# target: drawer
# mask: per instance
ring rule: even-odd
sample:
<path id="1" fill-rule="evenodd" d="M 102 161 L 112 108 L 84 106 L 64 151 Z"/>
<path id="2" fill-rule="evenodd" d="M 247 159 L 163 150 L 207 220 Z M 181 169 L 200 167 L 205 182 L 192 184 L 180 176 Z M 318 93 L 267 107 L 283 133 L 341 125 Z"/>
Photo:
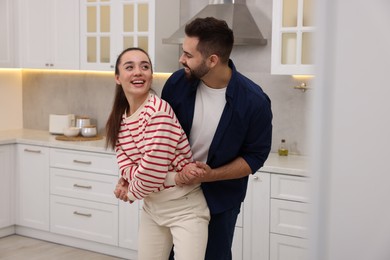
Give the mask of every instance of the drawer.
<path id="1" fill-rule="evenodd" d="M 116 157 L 115 155 L 104 154 L 98 153 L 85 152 L 72 150 L 60 149 L 50 149 L 50 166 L 60 168 L 77 170 L 93 172 L 118 176 L 118 169 Z"/>
<path id="2" fill-rule="evenodd" d="M 118 205 L 118 201 L 113 192 L 117 183 L 118 177 L 116 176 L 112 176 L 87 172 L 68 170 L 57 168 L 50 168 L 50 188 L 51 194 L 59 195 L 76 198 L 90 200 L 92 201 L 108 203 Z"/>
<path id="3" fill-rule="evenodd" d="M 118 206 L 81 200 L 51 195 L 51 202 L 50 215 L 51 219 L 50 228 L 51 232 L 93 241 L 118 246 Z"/>
<path id="4" fill-rule="evenodd" d="M 308 202 L 309 192 L 309 184 L 307 178 L 303 177 L 292 176 L 276 174 L 271 174 L 271 197 L 281 199 L 304 202 Z"/>
<path id="5" fill-rule="evenodd" d="M 308 204 L 299 202 L 286 201 L 282 200 L 275 199 L 271 199 L 270 206 L 270 232 L 275 233 L 293 236 L 306 238 L 308 234 Z"/>
<path id="6" fill-rule="evenodd" d="M 286 236 L 274 234 L 270 234 L 270 260 L 304 260 L 308 259 L 308 240 L 300 238 Z"/>

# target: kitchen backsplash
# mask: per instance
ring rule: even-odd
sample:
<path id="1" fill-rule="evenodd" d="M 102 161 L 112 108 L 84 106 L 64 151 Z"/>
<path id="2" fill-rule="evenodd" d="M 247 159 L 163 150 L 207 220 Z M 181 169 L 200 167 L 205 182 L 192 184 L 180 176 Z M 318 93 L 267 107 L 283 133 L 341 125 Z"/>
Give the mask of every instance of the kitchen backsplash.
<path id="1" fill-rule="evenodd" d="M 92 123 L 96 124 L 100 134 L 104 134 L 104 130 L 105 124 L 110 112 L 115 92 L 115 83 L 113 73 L 105 72 L 68 72 L 32 70 L 24 70 L 22 79 L 23 85 L 23 127 L 33 129 L 48 130 L 49 126 L 49 114 L 74 114 L 77 116 L 88 116 L 92 119 Z M 161 88 L 169 74 L 155 74 L 153 81 L 153 88 L 160 94 Z"/>

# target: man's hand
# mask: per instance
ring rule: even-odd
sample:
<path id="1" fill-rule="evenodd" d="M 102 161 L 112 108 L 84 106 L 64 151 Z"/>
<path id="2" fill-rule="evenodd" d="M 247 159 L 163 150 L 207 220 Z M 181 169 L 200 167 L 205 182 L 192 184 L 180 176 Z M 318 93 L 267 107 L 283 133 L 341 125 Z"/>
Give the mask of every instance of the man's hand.
<path id="1" fill-rule="evenodd" d="M 208 166 L 205 164 L 204 163 L 199 166 L 197 161 L 197 163 L 191 163 L 185 166 L 182 171 L 177 173 L 175 177 L 175 179 L 176 185 L 181 186 L 194 184 L 203 182 L 202 181 L 202 177 L 203 179 L 206 173 L 207 174 L 206 170 L 205 170 Z M 207 166 L 206 168 L 205 165 Z"/>

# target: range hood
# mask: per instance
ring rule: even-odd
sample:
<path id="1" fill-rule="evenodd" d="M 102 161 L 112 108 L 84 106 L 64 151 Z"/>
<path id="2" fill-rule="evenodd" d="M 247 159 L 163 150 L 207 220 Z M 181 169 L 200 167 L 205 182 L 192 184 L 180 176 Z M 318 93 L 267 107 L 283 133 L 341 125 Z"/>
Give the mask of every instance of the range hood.
<path id="1" fill-rule="evenodd" d="M 233 30 L 234 36 L 234 45 L 267 45 L 267 40 L 262 35 L 246 4 L 246 0 L 211 0 L 208 5 L 204 8 L 192 18 L 188 22 L 196 18 L 214 17 L 216 18 L 225 20 L 230 28 Z M 162 43 L 169 44 L 182 44 L 184 39 L 185 33 L 184 31 L 185 23 L 170 37 L 166 39 L 162 39 Z"/>

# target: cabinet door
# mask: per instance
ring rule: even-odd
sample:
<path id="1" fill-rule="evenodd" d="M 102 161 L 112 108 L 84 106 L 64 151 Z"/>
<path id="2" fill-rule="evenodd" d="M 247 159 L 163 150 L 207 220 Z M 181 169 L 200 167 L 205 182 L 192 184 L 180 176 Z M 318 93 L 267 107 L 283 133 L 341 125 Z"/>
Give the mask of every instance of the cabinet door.
<path id="1" fill-rule="evenodd" d="M 29 68 L 79 69 L 79 21 L 78 0 L 21 0 L 21 32 L 20 37 L 21 63 L 22 67 Z"/>
<path id="2" fill-rule="evenodd" d="M 272 35 L 271 74 L 298 75 L 304 75 L 313 74 L 313 48 L 312 44 L 314 39 L 313 35 L 314 35 L 313 0 L 273 0 L 273 12 Z"/>
<path id="3" fill-rule="evenodd" d="M 138 236 L 139 214 L 139 201 L 136 201 L 132 204 L 120 201 L 119 204 L 119 246 L 128 249 L 137 250 L 138 246 Z"/>
<path id="4" fill-rule="evenodd" d="M 236 227 L 234 233 L 234 235 L 232 247 L 232 259 L 235 260 L 242 260 L 243 258 L 243 228 L 239 227 Z"/>
<path id="5" fill-rule="evenodd" d="M 14 66 L 14 43 L 13 39 L 14 35 L 14 30 L 13 26 L 14 18 L 13 14 L 14 10 L 13 6 L 15 1 L 9 0 L 0 0 L 0 58 L 0 67 L 6 68 Z"/>
<path id="6" fill-rule="evenodd" d="M 17 167 L 18 199 L 17 224 L 19 225 L 47 231 L 49 231 L 49 148 L 37 146 L 17 144 Z"/>
<path id="7" fill-rule="evenodd" d="M 14 145 L 1 145 L 0 148 L 0 201 L 0 229 L 14 224 L 13 215 L 14 207 L 13 209 L 14 201 L 14 171 L 13 173 L 14 165 L 14 155 L 13 153 L 14 149 Z"/>
<path id="8" fill-rule="evenodd" d="M 125 49 L 129 47 L 140 47 L 148 52 L 153 64 L 154 58 L 154 0 L 141 0 L 113 1 L 109 0 L 105 1 L 95 1 L 81 0 L 80 5 L 80 63 L 81 69 L 106 70 L 113 72 L 117 56 Z"/>
<path id="9" fill-rule="evenodd" d="M 307 243 L 308 243 L 306 239 L 304 239 L 293 237 L 274 234 L 271 234 L 270 239 L 270 260 L 304 260 L 308 259 L 308 255 Z"/>
<path id="10" fill-rule="evenodd" d="M 270 173 L 258 172 L 256 174 L 249 176 L 247 195 L 244 202 L 243 246 L 243 259 L 248 260 L 269 260 L 269 229 L 270 191 Z"/>

